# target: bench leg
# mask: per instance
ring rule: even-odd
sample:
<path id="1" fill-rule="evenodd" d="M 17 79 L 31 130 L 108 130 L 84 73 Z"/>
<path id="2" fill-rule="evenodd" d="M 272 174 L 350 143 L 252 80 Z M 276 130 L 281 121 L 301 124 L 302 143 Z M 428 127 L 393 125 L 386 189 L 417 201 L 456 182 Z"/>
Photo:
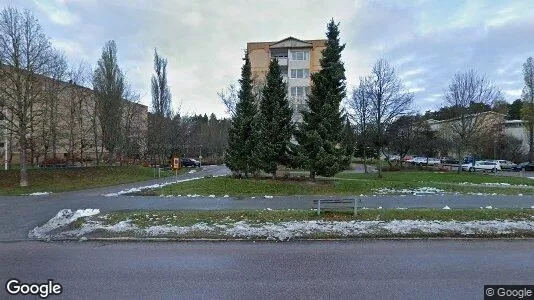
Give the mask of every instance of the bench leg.
<path id="1" fill-rule="evenodd" d="M 320 215 L 321 205 L 321 201 L 319 200 L 317 204 L 317 215 L 319 216 Z"/>

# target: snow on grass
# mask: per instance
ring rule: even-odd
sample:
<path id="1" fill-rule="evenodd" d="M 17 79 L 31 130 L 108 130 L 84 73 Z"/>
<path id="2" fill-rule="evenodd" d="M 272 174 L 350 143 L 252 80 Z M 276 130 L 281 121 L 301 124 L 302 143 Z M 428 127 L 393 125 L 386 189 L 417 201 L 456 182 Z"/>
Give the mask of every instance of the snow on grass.
<path id="1" fill-rule="evenodd" d="M 33 196 L 37 196 L 48 195 L 52 193 L 50 192 L 36 192 L 32 193 L 26 195 Z"/>
<path id="2" fill-rule="evenodd" d="M 109 197 L 118 196 L 120 195 L 133 193 L 148 189 L 153 189 L 160 188 L 165 186 L 183 182 L 191 181 L 201 179 L 205 177 L 194 177 L 192 178 L 184 179 L 155 184 L 151 185 L 136 187 L 130 189 L 124 190 L 114 193 L 103 194 L 105 195 L 103 196 Z"/>
<path id="3" fill-rule="evenodd" d="M 437 188 L 431 187 L 419 187 L 421 188 L 409 189 L 395 189 L 385 188 L 375 189 L 377 193 L 377 194 L 381 195 L 392 194 L 402 194 L 423 195 L 430 195 L 441 194 L 445 193 L 445 191 Z"/>
<path id="4" fill-rule="evenodd" d="M 297 238 L 320 236 L 350 237 L 381 236 L 398 236 L 414 234 L 424 235 L 445 233 L 450 235 L 463 236 L 475 236 L 479 234 L 498 235 L 503 235 L 526 231 L 534 231 L 534 221 L 516 221 L 506 220 L 484 221 L 469 221 L 465 222 L 451 221 L 396 220 L 390 221 L 325 221 L 321 220 L 303 221 L 292 221 L 276 223 L 261 223 L 246 221 L 233 222 L 222 224 L 209 224 L 202 222 L 187 226 L 165 225 L 150 226 L 146 228 L 140 228 L 130 222 L 132 220 L 125 220 L 113 225 L 105 225 L 94 221 L 82 224 L 81 228 L 60 233 L 53 236 L 45 236 L 49 238 L 78 238 L 84 235 L 98 230 L 102 230 L 112 233 L 128 233 L 134 236 L 153 237 L 178 237 L 193 233 L 199 233 L 208 236 L 216 236 L 222 238 L 230 237 L 244 239 L 290 240 Z M 31 237 L 43 238 L 43 235 L 34 235 Z"/>
<path id="5" fill-rule="evenodd" d="M 445 205 L 442 209 L 446 210 L 450 210 L 450 207 L 446 205 L 446 207 Z"/>
<path id="6" fill-rule="evenodd" d="M 46 223 L 41 226 L 36 227 L 29 232 L 28 237 L 31 238 L 46 238 L 49 233 L 55 230 L 68 225 L 80 218 L 83 217 L 95 215 L 100 213 L 100 209 L 80 209 L 73 212 L 72 210 L 68 209 L 63 209 L 58 212 L 55 216 Z"/>

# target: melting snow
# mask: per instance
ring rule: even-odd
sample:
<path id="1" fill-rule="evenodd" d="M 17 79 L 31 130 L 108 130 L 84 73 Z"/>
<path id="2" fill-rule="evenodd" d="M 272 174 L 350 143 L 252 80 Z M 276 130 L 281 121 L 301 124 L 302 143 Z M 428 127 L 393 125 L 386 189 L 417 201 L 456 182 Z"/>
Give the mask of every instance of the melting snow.
<path id="1" fill-rule="evenodd" d="M 95 215 L 100 213 L 100 209 L 80 209 L 73 212 L 72 210 L 68 209 L 63 209 L 58 212 L 55 216 L 46 223 L 41 226 L 36 227 L 28 233 L 28 238 L 46 238 L 47 234 L 54 230 L 59 228 L 70 224 L 80 218 L 83 217 Z"/>
<path id="2" fill-rule="evenodd" d="M 156 184 L 138 187 L 120 191 L 116 193 L 111 193 L 105 194 L 103 195 L 107 197 L 116 196 L 137 192 L 139 192 L 146 189 L 154 189 L 178 183 L 184 182 L 201 179 L 205 177 L 194 177 L 192 178 L 178 180 L 167 182 Z"/>
<path id="3" fill-rule="evenodd" d="M 509 220 L 489 221 L 471 221 L 467 222 L 449 221 L 394 220 L 390 221 L 327 221 L 318 220 L 308 221 L 295 221 L 276 223 L 267 223 L 259 224 L 254 222 L 240 221 L 227 224 L 214 224 L 198 223 L 188 226 L 158 225 L 142 229 L 133 224 L 128 220 L 113 225 L 104 225 L 97 222 L 90 222 L 83 225 L 80 229 L 68 231 L 54 236 L 38 235 L 29 236 L 34 238 L 57 237 L 74 237 L 78 238 L 88 233 L 98 230 L 104 230 L 110 232 L 130 232 L 144 236 L 162 236 L 171 235 L 178 236 L 193 232 L 198 232 L 225 237 L 246 238 L 246 239 L 257 238 L 276 240 L 284 240 L 321 234 L 332 234 L 337 236 L 352 237 L 375 235 L 402 235 L 414 233 L 435 234 L 444 232 L 464 236 L 470 236 L 478 234 L 487 234 L 496 235 L 509 234 L 525 230 L 534 231 L 534 221 L 513 221 Z"/>
<path id="4" fill-rule="evenodd" d="M 421 188 L 411 189 L 394 189 L 384 188 L 376 189 L 377 193 L 381 195 L 390 194 L 411 194 L 415 195 L 430 194 L 440 194 L 445 193 L 445 191 L 437 188 L 431 187 L 419 187 Z"/>
<path id="5" fill-rule="evenodd" d="M 36 192 L 28 194 L 30 196 L 35 196 L 48 195 L 52 193 L 50 192 Z"/>

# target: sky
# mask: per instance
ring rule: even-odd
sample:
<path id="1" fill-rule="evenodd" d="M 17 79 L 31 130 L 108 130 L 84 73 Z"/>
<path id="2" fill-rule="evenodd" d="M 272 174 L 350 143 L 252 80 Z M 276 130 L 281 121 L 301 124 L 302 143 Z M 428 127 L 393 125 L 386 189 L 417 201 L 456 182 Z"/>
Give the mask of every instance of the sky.
<path id="1" fill-rule="evenodd" d="M 153 52 L 156 47 L 159 54 L 168 59 L 168 78 L 173 100 L 173 110 L 182 114 L 213 113 L 220 117 L 228 116 L 216 93 L 239 79 L 243 53 L 247 42 L 260 41 L 276 41 L 291 36 L 306 40 L 325 38 L 326 24 L 331 18 L 340 23 L 341 41 L 347 45 L 342 55 L 346 70 L 348 95 L 361 76 L 366 76 L 377 59 L 386 59 L 396 70 L 408 90 L 414 93 L 414 108 L 419 111 L 436 110 L 443 104 L 443 94 L 455 73 L 474 69 L 484 75 L 502 90 L 505 100 L 511 102 L 520 97 L 523 86 L 522 65 L 529 56 L 534 56 L 534 1 L 491 0 L 479 1 L 438 1 L 414 0 L 398 1 L 348 0 L 325 1 L 313 0 L 268 1 L 254 0 L 199 0 L 193 1 L 151 0 L 0 0 L 1 5 L 32 10 L 55 47 L 64 52 L 70 65 L 78 65 L 82 60 L 95 67 L 103 46 L 109 39 L 117 42 L 119 64 L 132 88 L 141 95 L 141 103 L 151 106 L 150 79 L 153 69 Z"/>

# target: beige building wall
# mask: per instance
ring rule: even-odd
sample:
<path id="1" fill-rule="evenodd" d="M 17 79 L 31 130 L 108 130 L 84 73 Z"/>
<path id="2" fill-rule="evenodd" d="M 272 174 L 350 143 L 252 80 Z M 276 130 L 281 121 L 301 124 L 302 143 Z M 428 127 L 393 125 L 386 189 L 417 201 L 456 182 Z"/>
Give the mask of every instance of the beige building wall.
<path id="1" fill-rule="evenodd" d="M 280 41 L 266 42 L 255 42 L 247 43 L 247 51 L 251 65 L 251 71 L 255 86 L 261 86 L 265 80 L 271 59 L 275 57 L 278 59 L 282 72 L 284 81 L 288 87 L 287 91 L 289 99 L 294 111 L 293 121 L 299 122 L 301 119 L 299 111 L 305 108 L 306 93 L 310 92 L 311 82 L 310 75 L 321 70 L 320 61 L 322 57 L 322 52 L 326 47 L 326 40 L 301 40 L 293 37 L 289 37 Z M 299 57 L 293 57 L 293 52 L 298 52 Z"/>
<path id="2" fill-rule="evenodd" d="M 51 121 L 55 122 L 56 133 L 56 158 L 64 160 L 70 159 L 70 153 L 77 160 L 91 160 L 95 158 L 95 144 L 93 118 L 96 118 L 97 148 L 101 147 L 100 141 L 101 131 L 98 118 L 94 112 L 96 97 L 94 91 L 88 88 L 74 84 L 60 81 L 45 77 L 40 78 L 44 89 L 52 91 L 54 93 L 43 93 L 33 110 L 40 115 L 35 120 L 33 130 L 28 133 L 27 138 L 32 141 L 27 151 L 28 159 L 33 156 L 38 163 L 53 157 L 52 134 L 49 125 Z M 123 115 L 123 125 L 128 119 L 131 125 L 131 137 L 135 138 L 141 152 L 146 151 L 146 136 L 148 124 L 147 120 L 148 106 L 124 100 Z M 12 142 L 7 144 L 12 153 L 12 164 L 20 164 L 18 138 L 15 133 Z M 0 146 L 2 162 L 6 160 L 5 153 L 5 144 Z M 52 116 L 47 109 L 52 102 L 55 107 L 55 112 Z M 0 136 L 4 136 L 5 128 Z M 118 126 L 117 130 L 122 130 Z"/>

